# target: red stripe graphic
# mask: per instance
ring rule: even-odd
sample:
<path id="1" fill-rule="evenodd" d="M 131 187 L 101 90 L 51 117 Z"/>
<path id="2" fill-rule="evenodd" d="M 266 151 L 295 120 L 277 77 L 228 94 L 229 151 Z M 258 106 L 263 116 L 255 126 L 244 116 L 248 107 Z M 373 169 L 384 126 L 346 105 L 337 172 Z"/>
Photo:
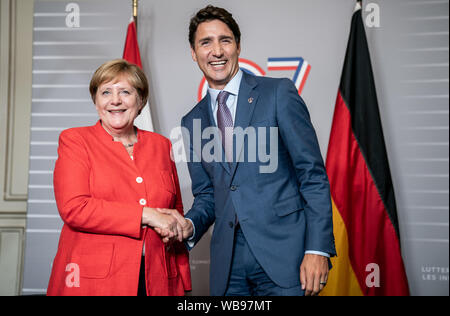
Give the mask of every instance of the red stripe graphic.
<path id="1" fill-rule="evenodd" d="M 266 72 L 258 65 L 250 60 L 242 58 L 239 58 L 239 62 L 241 63 L 245 63 L 257 69 L 259 73 L 263 76 L 267 75 L 266 74 Z"/>
<path id="2" fill-rule="evenodd" d="M 297 70 L 298 66 L 284 66 L 286 67 L 280 66 L 275 66 L 273 67 L 268 67 L 268 71 L 282 71 L 295 70 L 293 71 Z"/>
<path id="3" fill-rule="evenodd" d="M 203 88 L 206 82 L 206 78 L 204 77 L 203 77 L 200 83 L 198 90 L 197 99 L 198 101 L 202 100 L 203 96 Z"/>
<path id="4" fill-rule="evenodd" d="M 301 82 L 301 84 L 298 90 L 299 94 L 300 96 L 301 94 L 303 89 L 309 75 L 311 68 L 312 67 L 308 64 L 307 68 Z"/>

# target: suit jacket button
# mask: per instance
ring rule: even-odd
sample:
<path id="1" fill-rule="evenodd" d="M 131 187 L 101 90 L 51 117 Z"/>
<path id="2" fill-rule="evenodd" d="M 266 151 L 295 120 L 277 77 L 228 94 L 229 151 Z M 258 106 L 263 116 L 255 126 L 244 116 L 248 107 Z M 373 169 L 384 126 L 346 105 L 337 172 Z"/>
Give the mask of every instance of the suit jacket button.
<path id="1" fill-rule="evenodd" d="M 229 224 L 230 228 L 233 228 L 234 224 L 234 223 L 230 221 Z"/>
<path id="2" fill-rule="evenodd" d="M 236 191 L 237 187 L 234 185 L 233 185 L 230 187 L 231 191 Z"/>

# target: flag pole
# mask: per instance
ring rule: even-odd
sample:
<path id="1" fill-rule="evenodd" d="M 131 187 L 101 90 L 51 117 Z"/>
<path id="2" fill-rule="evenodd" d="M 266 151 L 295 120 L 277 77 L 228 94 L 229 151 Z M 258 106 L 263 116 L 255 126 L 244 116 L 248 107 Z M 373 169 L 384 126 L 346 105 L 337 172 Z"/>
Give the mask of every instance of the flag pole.
<path id="1" fill-rule="evenodd" d="M 136 32 L 137 32 L 138 16 L 138 0 L 132 0 L 133 6 L 133 16 L 136 26 Z"/>

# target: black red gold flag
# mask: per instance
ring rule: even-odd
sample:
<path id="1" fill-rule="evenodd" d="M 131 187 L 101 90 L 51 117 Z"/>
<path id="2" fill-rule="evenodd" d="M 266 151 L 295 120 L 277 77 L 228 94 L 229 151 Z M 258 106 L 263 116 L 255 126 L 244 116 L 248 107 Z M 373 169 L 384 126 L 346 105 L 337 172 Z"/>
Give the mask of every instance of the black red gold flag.
<path id="1" fill-rule="evenodd" d="M 338 257 L 332 258 L 333 268 L 330 272 L 328 282 L 321 295 L 361 295 L 368 296 L 377 295 L 400 296 L 409 295 L 408 283 L 401 254 L 399 226 L 394 191 L 379 112 L 376 90 L 360 3 L 358 3 L 352 18 L 351 28 L 343 70 L 336 102 L 326 161 L 326 167 L 330 182 L 333 204 L 333 223 Z"/>

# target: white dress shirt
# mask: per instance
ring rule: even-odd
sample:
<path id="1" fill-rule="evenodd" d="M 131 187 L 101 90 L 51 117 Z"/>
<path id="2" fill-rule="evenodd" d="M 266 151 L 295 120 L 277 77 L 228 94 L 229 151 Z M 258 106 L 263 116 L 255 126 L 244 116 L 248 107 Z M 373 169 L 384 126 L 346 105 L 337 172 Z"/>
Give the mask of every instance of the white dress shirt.
<path id="1" fill-rule="evenodd" d="M 233 121 L 233 126 L 234 126 L 236 114 L 237 103 L 240 85 L 243 75 L 242 70 L 239 70 L 237 74 L 233 78 L 225 87 L 223 90 L 229 93 L 229 96 L 226 102 L 227 107 L 230 111 Z M 208 85 L 208 90 L 210 97 L 212 112 L 214 117 L 214 121 L 217 127 L 217 111 L 218 105 L 217 98 L 219 94 L 222 90 L 211 89 Z"/>

